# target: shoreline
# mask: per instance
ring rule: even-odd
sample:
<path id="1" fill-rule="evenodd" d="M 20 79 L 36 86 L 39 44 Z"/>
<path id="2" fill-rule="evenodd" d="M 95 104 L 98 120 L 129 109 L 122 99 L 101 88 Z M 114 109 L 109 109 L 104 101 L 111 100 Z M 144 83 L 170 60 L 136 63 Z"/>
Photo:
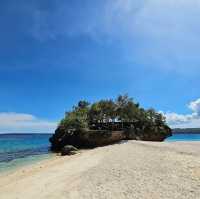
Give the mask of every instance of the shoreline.
<path id="1" fill-rule="evenodd" d="M 35 165 L 36 164 L 40 162 L 42 162 L 52 158 L 55 156 L 56 156 L 56 154 L 50 153 L 46 154 L 36 155 L 26 157 L 24 158 L 18 158 L 13 160 L 9 162 L 1 162 L 0 165 L 0 177 L 2 173 L 3 174 L 10 174 L 11 172 L 15 172 L 19 169 L 24 168 Z"/>
<path id="2" fill-rule="evenodd" d="M 158 143 L 154 142 L 128 141 L 120 144 L 116 144 L 103 147 L 99 147 L 94 149 L 81 151 L 77 154 L 72 156 L 55 156 L 48 159 L 18 168 L 14 171 L 8 174 L 4 174 L 0 173 L 0 194 L 3 199 L 12 199 L 16 198 L 25 199 L 29 199 L 38 198 L 42 199 L 69 198 L 75 199 L 81 198 L 85 199 L 96 198 L 148 198 L 172 198 L 190 198 L 197 199 L 200 194 L 200 142 L 196 141 L 190 142 L 166 142 Z"/>

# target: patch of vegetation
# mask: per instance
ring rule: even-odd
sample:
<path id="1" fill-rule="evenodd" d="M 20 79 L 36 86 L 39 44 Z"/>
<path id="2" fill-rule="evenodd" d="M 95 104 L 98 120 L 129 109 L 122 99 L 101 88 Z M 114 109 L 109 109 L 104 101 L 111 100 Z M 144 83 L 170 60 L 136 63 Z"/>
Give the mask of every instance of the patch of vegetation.
<path id="1" fill-rule="evenodd" d="M 144 110 L 146 109 L 140 107 L 139 103 L 135 103 L 134 100 L 127 95 L 120 95 L 114 100 L 110 99 L 106 100 L 101 100 L 91 104 L 86 101 L 81 101 L 70 111 L 65 113 L 65 117 L 61 121 L 56 130 L 54 135 L 50 138 L 51 146 L 52 151 L 59 151 L 63 149 L 66 145 L 72 145 L 78 148 L 92 147 L 105 145 L 119 141 L 123 139 L 131 139 L 151 141 L 163 141 L 167 137 L 171 136 L 171 129 L 167 125 L 165 119 L 162 114 L 157 112 L 153 109 Z"/>
<path id="2" fill-rule="evenodd" d="M 126 127 L 129 122 L 130 126 L 132 124 L 140 122 L 144 125 L 149 126 L 149 125 L 154 126 L 159 126 L 166 125 L 165 117 L 160 113 L 156 112 L 154 109 L 150 109 L 146 110 L 140 107 L 139 103 L 135 103 L 132 98 L 128 97 L 128 95 L 120 95 L 114 100 L 111 99 L 107 100 L 101 100 L 97 102 L 91 104 L 86 101 L 81 101 L 75 106 L 74 106 L 72 111 L 66 112 L 65 117 L 60 123 L 60 125 L 68 129 L 91 129 L 95 130 L 103 129 L 101 130 L 108 129 L 114 127 L 118 124 L 118 128 L 122 129 Z"/>

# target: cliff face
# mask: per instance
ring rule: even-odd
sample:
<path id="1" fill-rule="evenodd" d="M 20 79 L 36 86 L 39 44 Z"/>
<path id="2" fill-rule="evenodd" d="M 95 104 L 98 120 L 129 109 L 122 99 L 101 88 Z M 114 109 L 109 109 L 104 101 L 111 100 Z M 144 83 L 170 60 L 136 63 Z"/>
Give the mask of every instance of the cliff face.
<path id="1" fill-rule="evenodd" d="M 59 151 L 66 145 L 72 145 L 78 148 L 90 148 L 111 144 L 117 142 L 121 140 L 126 139 L 126 135 L 124 131 L 119 131 L 99 130 L 84 130 L 84 129 L 76 131 L 70 132 L 66 131 L 63 127 L 58 127 L 54 134 L 50 139 L 51 145 L 51 149 L 54 151 Z"/>
<path id="2" fill-rule="evenodd" d="M 168 127 L 154 127 L 151 129 L 150 127 L 141 129 L 142 128 L 132 128 L 125 130 L 118 131 L 104 130 L 85 130 L 83 129 L 72 131 L 67 130 L 63 127 L 61 126 L 56 129 L 55 133 L 50 139 L 51 145 L 51 149 L 54 151 L 60 151 L 64 146 L 68 145 L 72 145 L 78 148 L 91 148 L 110 144 L 123 140 L 134 140 L 155 141 L 162 141 L 168 137 L 171 136 L 171 129 Z"/>
<path id="3" fill-rule="evenodd" d="M 170 128 L 167 126 L 152 126 L 154 127 L 149 126 L 151 127 L 137 128 L 132 128 L 125 131 L 127 140 L 128 139 L 138 140 L 149 141 L 156 141 L 160 142 L 165 140 L 168 137 L 172 136 L 172 132 Z"/>

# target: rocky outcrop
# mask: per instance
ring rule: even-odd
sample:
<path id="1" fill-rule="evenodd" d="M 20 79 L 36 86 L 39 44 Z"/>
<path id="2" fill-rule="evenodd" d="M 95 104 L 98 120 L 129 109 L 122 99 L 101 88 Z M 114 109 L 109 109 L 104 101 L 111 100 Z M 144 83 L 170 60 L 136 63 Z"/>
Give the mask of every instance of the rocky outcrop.
<path id="1" fill-rule="evenodd" d="M 154 127 L 156 126 L 140 127 L 142 128 L 137 127 L 119 131 L 103 130 L 87 130 L 83 129 L 77 130 L 68 130 L 61 126 L 59 126 L 56 130 L 54 135 L 50 138 L 51 145 L 51 149 L 54 151 L 60 151 L 67 145 L 71 145 L 77 148 L 91 148 L 110 144 L 123 140 L 134 140 L 155 141 L 162 141 L 168 137 L 171 136 L 171 130 L 168 126 Z"/>
<path id="2" fill-rule="evenodd" d="M 172 136 L 172 132 L 170 128 L 167 126 L 156 126 L 150 127 L 152 126 L 146 126 L 148 127 L 138 128 L 132 128 L 128 129 L 125 131 L 126 137 L 126 139 L 131 140 L 131 139 L 134 140 L 153 141 L 155 141 L 159 142 L 163 141 L 168 137 Z"/>
<path id="3" fill-rule="evenodd" d="M 75 147 L 71 145 L 68 145 L 64 146 L 61 150 L 61 154 L 62 156 L 69 155 L 74 155 L 78 149 Z"/>
<path id="4" fill-rule="evenodd" d="M 81 135 L 81 139 L 83 143 L 85 143 L 86 146 L 93 147 L 101 146 L 111 144 L 117 142 L 121 140 L 126 139 L 126 135 L 125 135 L 124 131 L 118 131 L 100 130 L 89 130 L 87 131 Z"/>
<path id="5" fill-rule="evenodd" d="M 126 139 L 126 135 L 124 131 L 119 131 L 99 130 L 86 130 L 82 129 L 77 131 L 73 131 L 69 132 L 64 129 L 66 128 L 58 127 L 55 132 L 55 133 L 50 139 L 51 145 L 51 149 L 54 151 L 59 151 L 66 145 L 73 145 L 74 147 L 81 148 L 91 148 L 99 146 L 102 146 L 114 143 L 124 139 Z"/>
<path id="6" fill-rule="evenodd" d="M 146 110 L 144 108 L 140 107 L 139 103 L 135 103 L 132 98 L 129 98 L 128 95 L 119 95 L 116 100 L 108 100 L 104 99 L 90 104 L 86 101 L 83 100 L 78 102 L 77 106 L 73 106 L 72 110 L 65 113 L 65 117 L 60 121 L 59 125 L 54 134 L 50 139 L 51 145 L 51 149 L 54 151 L 60 151 L 66 145 L 72 145 L 78 148 L 88 148 L 106 145 L 111 144 L 117 142 L 121 140 L 127 140 L 131 139 L 149 141 L 162 141 L 167 137 L 171 136 L 171 129 L 168 127 L 164 116 L 160 113 L 151 108 Z"/>

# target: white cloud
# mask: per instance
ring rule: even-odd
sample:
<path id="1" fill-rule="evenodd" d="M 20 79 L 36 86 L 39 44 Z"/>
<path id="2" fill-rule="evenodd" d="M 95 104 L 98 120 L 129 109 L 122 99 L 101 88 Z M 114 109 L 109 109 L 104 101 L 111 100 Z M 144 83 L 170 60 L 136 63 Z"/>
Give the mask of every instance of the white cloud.
<path id="1" fill-rule="evenodd" d="M 194 101 L 190 102 L 189 107 L 193 112 L 200 116 L 200 98 Z"/>
<path id="2" fill-rule="evenodd" d="M 57 123 L 42 119 L 40 119 L 30 114 L 20 113 L 1 112 L 0 115 L 0 133 L 53 133 L 57 125 Z"/>
<path id="3" fill-rule="evenodd" d="M 156 0 L 111 0 L 91 1 L 85 0 L 84 4 L 80 3 L 71 3 L 64 1 L 59 1 L 52 9 L 48 10 L 36 8 L 33 14 L 32 33 L 35 38 L 42 41 L 56 39 L 61 36 L 68 37 L 76 37 L 82 35 L 86 35 L 97 41 L 104 43 L 108 41 L 121 42 L 123 45 L 121 60 L 123 58 L 145 66 L 156 67 L 160 69 L 170 70 L 187 74 L 192 73 L 199 68 L 200 57 L 198 53 L 200 49 L 200 42 L 199 38 L 200 28 L 200 1 L 192 0 L 170 0 L 166 1 Z"/>
<path id="4" fill-rule="evenodd" d="M 191 109 L 192 113 L 190 114 L 180 114 L 172 112 L 163 113 L 163 114 L 166 118 L 167 123 L 173 128 L 199 128 L 200 126 L 200 98 L 198 99 L 193 101 L 189 103 L 188 107 Z"/>

